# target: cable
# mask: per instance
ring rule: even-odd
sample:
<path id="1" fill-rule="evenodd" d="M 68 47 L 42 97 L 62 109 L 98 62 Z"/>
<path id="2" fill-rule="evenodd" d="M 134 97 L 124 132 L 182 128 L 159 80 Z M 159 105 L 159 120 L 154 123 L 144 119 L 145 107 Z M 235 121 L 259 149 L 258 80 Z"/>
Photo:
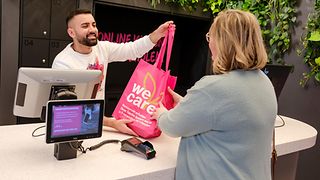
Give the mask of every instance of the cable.
<path id="1" fill-rule="evenodd" d="M 82 145 L 83 141 L 69 142 L 69 146 L 73 149 L 81 152 L 82 153 L 86 153 L 88 149 L 89 150 L 92 151 L 106 144 L 111 143 L 117 143 L 121 142 L 120 140 L 112 139 L 110 140 L 105 140 L 99 143 L 88 148 L 84 148 Z M 76 147 L 74 146 L 75 144 L 76 146 Z"/>
<path id="2" fill-rule="evenodd" d="M 89 150 L 92 151 L 99 148 L 100 147 L 106 144 L 111 143 L 118 143 L 122 141 L 116 139 L 112 139 L 110 140 L 105 140 L 99 143 L 88 148 L 84 148 L 82 145 L 83 141 L 76 141 L 70 142 L 68 143 L 71 148 L 82 153 L 86 153 L 88 149 Z M 40 129 L 45 127 L 45 125 L 38 127 L 32 131 L 32 137 L 39 137 L 45 135 L 45 133 L 39 134 L 35 134 L 36 131 Z"/>
<path id="3" fill-rule="evenodd" d="M 92 151 L 106 144 L 111 143 L 118 143 L 122 141 L 119 140 L 112 139 L 110 140 L 105 140 L 96 145 L 90 147 L 85 150 L 90 149 L 88 150 Z"/>
<path id="4" fill-rule="evenodd" d="M 32 133 L 32 137 L 39 137 L 45 135 L 45 133 L 39 134 L 35 134 L 36 131 L 40 129 L 45 127 L 45 125 L 41 126 L 35 129 Z"/>
<path id="5" fill-rule="evenodd" d="M 83 141 L 76 141 L 72 142 L 69 142 L 69 146 L 73 149 L 79 151 L 83 153 L 86 153 L 86 151 L 82 145 Z M 76 146 L 77 147 L 74 147 L 74 143 Z"/>
<path id="6" fill-rule="evenodd" d="M 283 118 L 279 115 L 276 115 L 281 119 L 282 123 L 281 125 L 275 126 L 275 128 L 277 128 L 285 126 L 286 123 L 285 122 Z"/>
<path id="7" fill-rule="evenodd" d="M 73 149 L 79 151 L 83 153 L 86 153 L 88 149 L 89 150 L 92 151 L 99 148 L 100 147 L 106 144 L 111 143 L 117 143 L 121 142 L 120 140 L 112 139 L 110 140 L 105 140 L 99 143 L 88 148 L 84 148 L 82 145 L 83 141 L 77 141 L 69 142 L 69 146 Z M 39 134 L 35 134 L 36 131 L 40 129 L 45 127 L 45 125 L 38 127 L 32 132 L 32 137 L 39 137 L 45 135 L 45 133 Z"/>

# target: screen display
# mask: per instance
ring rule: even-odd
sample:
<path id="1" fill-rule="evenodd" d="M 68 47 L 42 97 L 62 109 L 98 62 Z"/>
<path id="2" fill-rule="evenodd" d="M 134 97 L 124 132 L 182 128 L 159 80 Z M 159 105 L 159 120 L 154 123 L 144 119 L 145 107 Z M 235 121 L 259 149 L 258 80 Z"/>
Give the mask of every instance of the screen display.
<path id="1" fill-rule="evenodd" d="M 268 77 L 272 83 L 274 87 L 277 99 L 279 99 L 280 95 L 288 76 L 292 69 L 292 66 L 285 66 L 279 65 L 267 64 L 262 70 Z"/>
<path id="2" fill-rule="evenodd" d="M 104 105 L 104 100 L 66 100 L 62 101 L 49 101 L 47 107 L 47 120 L 46 127 L 47 125 L 46 142 L 48 143 L 70 141 L 90 138 L 101 137 L 102 131 L 102 124 Z"/>

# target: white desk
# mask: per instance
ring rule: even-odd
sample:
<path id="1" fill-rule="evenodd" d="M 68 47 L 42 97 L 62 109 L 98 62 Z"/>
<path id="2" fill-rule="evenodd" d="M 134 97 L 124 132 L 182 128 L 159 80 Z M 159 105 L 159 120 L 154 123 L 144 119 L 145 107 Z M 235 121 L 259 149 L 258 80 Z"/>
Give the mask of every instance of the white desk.
<path id="1" fill-rule="evenodd" d="M 155 180 L 159 179 L 168 180 L 173 179 L 174 175 L 179 139 L 169 137 L 164 134 L 157 138 L 149 140 L 154 146 L 157 153 L 155 159 L 147 160 L 132 154 L 120 151 L 120 144 L 107 144 L 93 151 L 89 151 L 85 154 L 78 154 L 77 158 L 69 160 L 57 161 L 53 154 L 53 144 L 45 144 L 44 137 L 33 138 L 31 134 L 34 129 L 43 124 L 29 124 L 27 125 L 22 125 L 0 126 L 0 179 L 4 179 L 8 180 L 15 179 L 23 180 L 24 179 L 38 179 L 55 180 L 74 179 L 78 180 L 85 179 L 135 179 L 133 180 L 150 179 Z M 278 151 L 278 155 L 283 156 L 297 152 L 311 147 L 315 144 L 317 131 L 312 127 L 306 124 L 290 118 L 284 117 L 286 125 L 276 130 L 276 148 Z M 129 136 L 110 131 L 104 131 L 102 138 L 85 140 L 82 146 L 88 147 L 107 139 L 116 139 L 123 140 L 129 138 Z M 44 128 L 37 132 L 44 132 Z"/>
<path id="2" fill-rule="evenodd" d="M 316 141 L 317 133 L 316 129 L 309 125 L 305 123 L 288 117 L 282 116 L 285 122 L 285 126 L 283 127 L 276 128 L 275 137 L 276 135 L 276 148 L 278 156 L 282 156 L 283 155 L 292 153 L 307 149 L 315 145 Z M 282 123 L 279 117 L 277 117 L 275 125 L 277 126 L 278 125 L 282 124 Z"/>
<path id="3" fill-rule="evenodd" d="M 288 117 L 282 116 L 285 122 L 285 126 L 276 128 L 275 135 L 275 139 L 276 147 L 278 158 L 276 162 L 275 179 L 280 180 L 295 180 L 296 171 L 298 162 L 299 151 L 310 148 L 316 144 L 317 131 L 313 127 L 307 124 L 302 122 Z M 282 123 L 279 117 L 277 117 L 275 125 L 280 125 Z"/>

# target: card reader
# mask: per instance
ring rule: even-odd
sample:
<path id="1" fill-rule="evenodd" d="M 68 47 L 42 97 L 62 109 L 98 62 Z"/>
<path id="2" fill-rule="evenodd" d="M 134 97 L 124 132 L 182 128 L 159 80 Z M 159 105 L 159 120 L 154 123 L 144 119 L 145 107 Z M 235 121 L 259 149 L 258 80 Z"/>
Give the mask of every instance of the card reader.
<path id="1" fill-rule="evenodd" d="M 143 142 L 140 140 L 134 137 L 132 138 L 131 138 L 121 141 L 121 151 L 129 152 L 133 152 L 138 154 L 138 155 L 142 156 L 147 159 L 151 159 L 155 157 L 156 152 L 153 148 L 153 145 L 149 142 L 147 141 Z"/>

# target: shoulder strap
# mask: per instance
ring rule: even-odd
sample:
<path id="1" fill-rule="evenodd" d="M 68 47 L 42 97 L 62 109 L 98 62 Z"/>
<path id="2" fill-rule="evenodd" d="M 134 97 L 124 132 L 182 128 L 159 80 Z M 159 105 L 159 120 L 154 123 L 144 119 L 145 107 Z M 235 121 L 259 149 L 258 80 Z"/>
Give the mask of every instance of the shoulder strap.
<path id="1" fill-rule="evenodd" d="M 272 153 L 271 166 L 272 170 L 271 168 L 272 177 L 272 180 L 275 180 L 275 166 L 277 158 L 277 152 L 275 146 L 275 129 L 273 129 L 273 133 L 272 144 Z"/>
<path id="2" fill-rule="evenodd" d="M 170 59 L 172 48 L 174 36 L 174 32 L 175 30 L 170 24 L 167 32 L 165 36 L 159 53 L 155 63 L 154 65 L 160 70 L 163 62 L 164 56 L 165 53 L 166 55 L 166 68 L 165 70 L 167 71 L 169 67 Z"/>
<path id="3" fill-rule="evenodd" d="M 158 55 L 154 64 L 154 66 L 155 66 L 159 69 L 161 69 L 162 64 L 164 56 L 166 49 L 167 42 L 168 36 L 168 31 L 163 39 L 163 41 Z"/>
<path id="4" fill-rule="evenodd" d="M 166 69 L 164 70 L 168 71 L 170 60 L 172 49 L 174 37 L 174 32 L 175 34 L 174 27 L 173 29 L 170 25 L 169 27 L 168 32 L 168 42 L 167 51 L 166 56 L 167 54 L 166 61 Z"/>

